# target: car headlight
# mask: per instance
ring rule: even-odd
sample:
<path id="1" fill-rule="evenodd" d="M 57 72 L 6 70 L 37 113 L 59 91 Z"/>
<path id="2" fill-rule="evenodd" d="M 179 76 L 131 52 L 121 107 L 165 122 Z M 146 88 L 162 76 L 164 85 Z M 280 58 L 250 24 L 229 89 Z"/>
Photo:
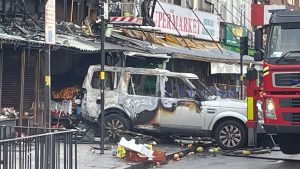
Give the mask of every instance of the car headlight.
<path id="1" fill-rule="evenodd" d="M 265 117 L 271 119 L 275 119 L 275 120 L 277 119 L 275 111 L 275 107 L 273 101 L 273 99 L 271 98 L 267 98 L 265 101 L 266 105 L 265 106 Z"/>

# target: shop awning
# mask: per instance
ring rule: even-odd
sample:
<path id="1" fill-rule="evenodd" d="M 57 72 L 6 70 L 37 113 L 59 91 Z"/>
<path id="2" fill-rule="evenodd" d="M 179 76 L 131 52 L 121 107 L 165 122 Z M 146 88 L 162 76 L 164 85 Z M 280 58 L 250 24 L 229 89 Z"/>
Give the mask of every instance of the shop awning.
<path id="1" fill-rule="evenodd" d="M 241 71 L 240 66 L 239 64 L 230 64 L 224 63 L 212 62 L 210 63 L 211 67 L 211 74 L 240 74 Z M 247 72 L 247 68 L 251 65 L 247 64 L 244 64 L 243 67 L 243 74 L 246 74 Z M 260 65 L 256 65 L 254 66 L 257 70 L 261 70 L 262 68 L 262 66 Z"/>
<path id="2" fill-rule="evenodd" d="M 86 37 L 58 34 L 57 33 L 56 39 L 56 43 L 54 46 L 81 51 L 86 52 L 91 52 L 96 53 L 100 52 L 101 49 L 100 42 L 92 38 L 86 38 Z M 1 43 L 5 43 L 9 44 L 18 45 L 24 46 L 29 45 L 33 47 L 41 47 L 46 44 L 43 37 L 36 37 L 28 38 L 18 35 L 11 35 L 4 33 L 0 33 L 0 37 Z M 129 47 L 111 43 L 107 42 L 105 42 L 105 50 L 109 50 L 128 51 L 143 52 L 143 50 L 141 50 Z"/>
<path id="3" fill-rule="evenodd" d="M 239 53 L 233 52 L 223 48 L 219 46 L 221 50 L 221 52 L 218 48 L 215 43 L 211 42 L 196 40 L 190 40 L 186 42 L 190 45 L 190 49 L 186 47 L 185 43 L 180 39 L 170 35 L 168 36 L 160 37 L 160 35 L 155 35 L 152 33 L 148 33 L 150 38 L 146 39 L 142 34 L 136 31 L 126 31 L 126 36 L 122 35 L 118 33 L 114 33 L 112 36 L 117 39 L 122 40 L 128 41 L 148 51 L 153 54 L 164 53 L 169 55 L 173 58 L 193 60 L 209 62 L 217 62 L 233 64 L 233 63 L 238 64 L 240 61 L 240 57 Z M 244 56 L 243 59 L 244 63 L 254 63 L 253 58 L 249 56 Z"/>
<path id="4" fill-rule="evenodd" d="M 147 53 L 133 52 L 128 51 L 123 53 L 125 54 L 123 55 L 130 56 L 140 56 L 149 57 L 153 57 L 167 59 L 171 58 L 171 56 L 169 56 L 166 54 L 155 54 Z"/>

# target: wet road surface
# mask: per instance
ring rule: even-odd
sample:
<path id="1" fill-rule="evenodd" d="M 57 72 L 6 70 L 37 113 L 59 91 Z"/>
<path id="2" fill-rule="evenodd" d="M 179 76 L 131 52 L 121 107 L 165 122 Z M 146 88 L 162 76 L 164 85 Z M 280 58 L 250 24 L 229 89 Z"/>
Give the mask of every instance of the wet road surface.
<path id="1" fill-rule="evenodd" d="M 294 161 L 274 160 L 262 159 L 243 157 L 236 157 L 226 156 L 220 155 L 220 154 L 214 157 L 210 154 L 195 154 L 193 155 L 184 157 L 179 161 L 174 162 L 170 162 L 166 165 L 160 166 L 157 168 L 170 169 L 299 169 L 300 167 L 300 161 Z"/>

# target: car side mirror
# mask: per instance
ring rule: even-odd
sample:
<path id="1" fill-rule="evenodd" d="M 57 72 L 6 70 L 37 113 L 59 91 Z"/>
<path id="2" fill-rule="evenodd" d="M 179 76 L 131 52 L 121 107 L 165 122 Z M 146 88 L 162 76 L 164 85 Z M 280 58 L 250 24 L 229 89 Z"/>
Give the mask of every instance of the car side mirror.
<path id="1" fill-rule="evenodd" d="M 263 33 L 265 29 L 264 28 L 264 27 L 260 28 L 259 28 L 255 30 L 254 46 L 255 50 L 258 51 L 263 49 Z"/>
<path id="2" fill-rule="evenodd" d="M 258 73 L 256 69 L 254 68 L 248 68 L 247 71 L 246 75 L 246 79 L 251 79 L 256 80 L 258 77 Z"/>

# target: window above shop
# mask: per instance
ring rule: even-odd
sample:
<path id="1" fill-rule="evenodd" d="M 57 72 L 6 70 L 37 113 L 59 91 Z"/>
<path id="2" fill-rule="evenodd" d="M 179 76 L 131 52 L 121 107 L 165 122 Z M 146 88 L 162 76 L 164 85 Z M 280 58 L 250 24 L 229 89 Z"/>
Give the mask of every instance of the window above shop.
<path id="1" fill-rule="evenodd" d="M 181 6 L 181 0 L 173 0 L 175 5 L 177 5 Z"/>
<path id="2" fill-rule="evenodd" d="M 295 4 L 295 0 L 287 0 L 288 5 L 294 6 Z"/>
<path id="3" fill-rule="evenodd" d="M 186 6 L 187 8 L 192 7 L 190 8 L 194 9 L 194 0 L 183 0 L 184 2 L 183 6 Z M 197 2 L 200 3 L 202 2 Z"/>

